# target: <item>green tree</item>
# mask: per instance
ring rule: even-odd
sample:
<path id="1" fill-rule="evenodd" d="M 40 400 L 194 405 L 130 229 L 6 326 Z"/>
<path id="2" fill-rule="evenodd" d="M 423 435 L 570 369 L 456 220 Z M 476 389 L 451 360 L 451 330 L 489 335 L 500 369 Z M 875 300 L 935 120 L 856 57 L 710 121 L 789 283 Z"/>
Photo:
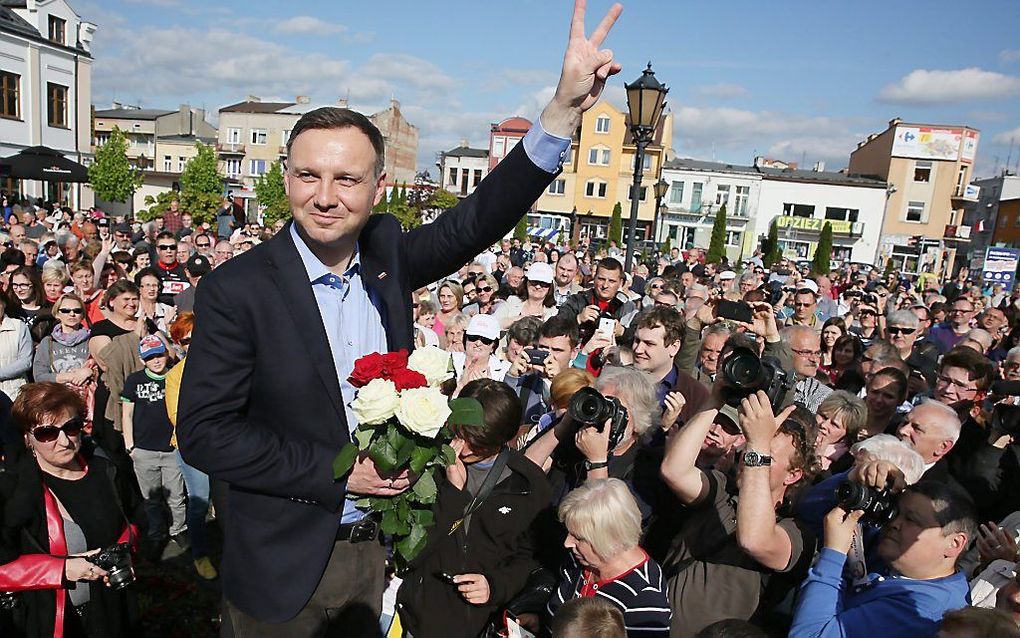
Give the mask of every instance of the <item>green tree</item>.
<path id="1" fill-rule="evenodd" d="M 666 241 L 662 244 L 661 249 L 661 253 L 668 257 L 671 251 L 672 247 L 671 243 L 672 239 L 671 237 L 667 236 Z"/>
<path id="2" fill-rule="evenodd" d="M 778 237 L 778 227 L 775 217 L 770 225 L 768 234 L 763 246 L 763 262 L 766 268 L 770 268 L 782 258 Z"/>
<path id="3" fill-rule="evenodd" d="M 818 243 L 816 247 L 812 262 L 812 269 L 815 274 L 826 275 L 830 272 L 830 262 L 833 246 L 833 233 L 831 223 L 826 221 L 821 232 Z"/>
<path id="4" fill-rule="evenodd" d="M 119 128 L 115 126 L 111 132 L 109 140 L 102 146 L 97 149 L 94 162 L 88 169 L 90 185 L 98 198 L 110 202 L 127 202 L 143 182 L 144 176 L 142 172 L 131 167 L 127 154 L 127 140 Z"/>
<path id="5" fill-rule="evenodd" d="M 622 207 L 620 202 L 617 202 L 614 206 L 611 219 L 609 224 L 608 235 L 608 239 L 611 241 L 615 241 L 618 247 L 622 244 L 623 233 L 622 218 Z"/>
<path id="6" fill-rule="evenodd" d="M 889 275 L 895 272 L 895 266 L 892 258 L 890 256 L 886 261 L 883 275 L 885 276 L 882 278 L 888 278 Z"/>
<path id="7" fill-rule="evenodd" d="M 408 201 L 407 186 L 406 182 L 401 184 L 398 196 L 398 201 L 401 203 L 406 204 Z"/>
<path id="8" fill-rule="evenodd" d="M 218 170 L 218 162 L 213 146 L 199 142 L 195 145 L 198 154 L 188 160 L 182 173 L 180 181 L 183 193 L 205 193 L 220 196 L 223 191 L 223 179 Z"/>
<path id="9" fill-rule="evenodd" d="M 430 207 L 439 210 L 444 211 L 454 207 L 459 202 L 459 198 L 454 194 L 447 190 L 439 188 L 436 188 L 430 197 L 429 202 Z"/>
<path id="10" fill-rule="evenodd" d="M 705 261 L 707 263 L 721 263 L 726 256 L 726 204 L 724 203 L 717 211 L 715 217 L 709 247 Z"/>
<path id="11" fill-rule="evenodd" d="M 288 219 L 291 215 L 290 204 L 285 190 L 283 172 L 281 163 L 277 161 L 273 163 L 268 171 L 257 179 L 255 185 L 255 191 L 259 202 L 263 207 L 264 225 L 269 226 L 282 219 Z"/>
<path id="12" fill-rule="evenodd" d="M 528 237 L 527 231 L 528 223 L 527 215 L 524 215 L 519 221 L 516 226 L 513 233 L 514 238 L 522 241 L 526 241 Z"/>
<path id="13" fill-rule="evenodd" d="M 149 208 L 139 212 L 139 217 L 146 220 L 152 219 L 168 210 L 170 202 L 175 199 L 179 200 L 181 210 L 190 213 L 197 223 L 215 223 L 216 214 L 223 204 L 223 180 L 218 171 L 216 155 L 213 146 L 196 143 L 197 154 L 188 160 L 181 176 L 181 191 L 164 191 L 155 196 L 147 196 L 144 201 Z"/>

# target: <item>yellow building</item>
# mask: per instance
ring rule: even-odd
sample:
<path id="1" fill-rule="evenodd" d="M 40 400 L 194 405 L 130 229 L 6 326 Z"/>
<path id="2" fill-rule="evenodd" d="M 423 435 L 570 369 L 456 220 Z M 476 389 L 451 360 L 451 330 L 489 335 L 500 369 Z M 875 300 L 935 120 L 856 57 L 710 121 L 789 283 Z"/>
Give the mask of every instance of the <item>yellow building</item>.
<path id="1" fill-rule="evenodd" d="M 629 129 L 629 116 L 604 99 L 584 113 L 581 126 L 575 134 L 571 147 L 571 153 L 560 174 L 538 200 L 535 212 L 530 215 L 533 225 L 569 229 L 572 215 L 576 215 L 576 227 L 573 231 L 574 237 L 605 238 L 614 206 L 619 203 L 622 209 L 625 242 L 631 204 L 630 193 L 633 177 L 636 148 Z M 672 147 L 673 115 L 665 112 L 645 154 L 637 231 L 637 240 L 651 239 L 655 208 L 654 184 L 660 178 L 665 150 Z"/>

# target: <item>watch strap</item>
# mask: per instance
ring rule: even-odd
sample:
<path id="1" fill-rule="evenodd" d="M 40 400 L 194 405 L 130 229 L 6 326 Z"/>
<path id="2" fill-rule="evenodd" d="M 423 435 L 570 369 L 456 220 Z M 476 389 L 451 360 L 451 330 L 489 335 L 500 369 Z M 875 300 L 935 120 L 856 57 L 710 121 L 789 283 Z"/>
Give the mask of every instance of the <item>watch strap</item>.
<path id="1" fill-rule="evenodd" d="M 586 471 L 590 471 L 596 469 L 607 468 L 609 464 L 608 460 L 604 461 L 596 462 L 592 462 L 589 460 L 584 460 L 584 466 Z"/>

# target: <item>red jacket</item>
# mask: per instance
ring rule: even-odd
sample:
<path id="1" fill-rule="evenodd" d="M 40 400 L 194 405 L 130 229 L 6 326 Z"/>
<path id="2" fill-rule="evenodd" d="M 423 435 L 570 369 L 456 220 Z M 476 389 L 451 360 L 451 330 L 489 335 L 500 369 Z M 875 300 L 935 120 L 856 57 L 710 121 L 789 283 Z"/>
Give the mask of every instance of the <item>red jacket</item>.
<path id="1" fill-rule="evenodd" d="M 54 638 L 62 638 L 64 634 L 64 617 L 66 609 L 67 597 L 63 592 L 65 584 L 64 569 L 67 548 L 63 522 L 56 500 L 48 488 L 43 484 L 43 493 L 50 554 L 24 554 L 15 560 L 0 566 L 0 591 L 16 591 L 49 589 L 56 590 L 56 614 L 54 620 Z M 138 533 L 134 525 L 126 523 L 117 543 L 131 543 L 133 552 L 137 550 Z M 88 466 L 80 455 L 78 460 L 88 473 Z"/>

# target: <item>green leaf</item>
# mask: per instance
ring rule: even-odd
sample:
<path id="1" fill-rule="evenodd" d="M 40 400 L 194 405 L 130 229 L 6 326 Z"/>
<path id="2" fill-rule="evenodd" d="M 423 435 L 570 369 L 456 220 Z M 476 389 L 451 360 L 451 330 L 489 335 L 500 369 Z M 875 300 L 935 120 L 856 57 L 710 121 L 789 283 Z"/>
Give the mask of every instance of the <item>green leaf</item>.
<path id="1" fill-rule="evenodd" d="M 333 461 L 333 471 L 334 479 L 340 480 L 346 476 L 351 470 L 356 460 L 359 451 L 358 447 L 351 443 L 347 443 Z"/>
<path id="2" fill-rule="evenodd" d="M 410 459 L 410 468 L 413 473 L 420 474 L 429 462 L 436 458 L 436 448 L 425 446 L 415 446 Z"/>
<path id="3" fill-rule="evenodd" d="M 427 538 L 427 532 L 425 527 L 418 525 L 412 525 L 406 537 L 396 543 L 395 547 L 400 556 L 407 562 L 411 561 L 424 549 Z"/>
<path id="4" fill-rule="evenodd" d="M 431 503 L 435 501 L 437 494 L 437 486 L 432 472 L 425 472 L 413 486 L 412 491 L 425 503 Z"/>
<path id="5" fill-rule="evenodd" d="M 388 535 L 392 535 L 397 534 L 400 527 L 397 512 L 393 510 L 389 510 L 383 514 L 380 526 L 382 532 Z"/>
<path id="6" fill-rule="evenodd" d="M 397 463 L 398 467 L 405 467 L 411 459 L 414 451 L 416 450 L 417 446 L 413 439 L 402 434 L 403 433 L 397 433 L 400 439 L 400 443 L 397 447 Z"/>
<path id="7" fill-rule="evenodd" d="M 413 511 L 412 518 L 416 524 L 427 528 L 433 526 L 435 522 L 435 515 L 431 510 L 423 509 Z"/>
<path id="8" fill-rule="evenodd" d="M 454 450 L 451 446 L 444 444 L 441 449 L 441 455 L 443 464 L 446 466 L 452 465 L 456 462 L 457 456 L 456 450 Z"/>
<path id="9" fill-rule="evenodd" d="M 392 446 L 387 438 L 379 438 L 374 440 L 369 448 L 369 455 L 376 465 L 379 471 L 383 473 L 392 472 L 398 469 L 399 465 L 397 461 L 397 450 Z"/>
<path id="10" fill-rule="evenodd" d="M 484 427 L 484 409 L 480 401 L 472 397 L 460 397 L 450 401 L 448 405 L 451 411 L 451 414 L 447 421 L 450 425 L 465 425 L 479 427 Z"/>
<path id="11" fill-rule="evenodd" d="M 376 431 L 374 427 L 359 427 L 355 432 L 355 438 L 360 449 L 365 450 L 369 448 Z"/>

